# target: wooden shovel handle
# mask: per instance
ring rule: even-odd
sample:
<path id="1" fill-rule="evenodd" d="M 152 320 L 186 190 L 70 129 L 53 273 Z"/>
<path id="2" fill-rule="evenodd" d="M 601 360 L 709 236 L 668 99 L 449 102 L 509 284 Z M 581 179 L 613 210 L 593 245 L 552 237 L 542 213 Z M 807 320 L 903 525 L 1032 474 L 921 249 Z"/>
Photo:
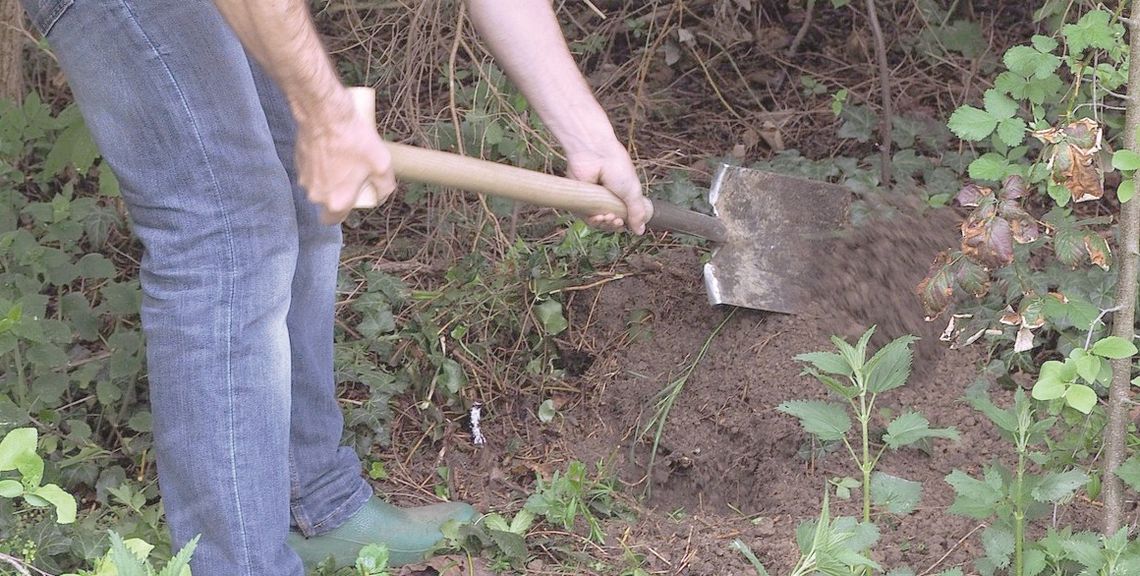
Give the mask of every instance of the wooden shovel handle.
<path id="1" fill-rule="evenodd" d="M 627 216 L 625 203 L 606 188 L 602 186 L 455 154 L 395 143 L 386 143 L 391 155 L 394 172 L 399 180 L 408 181 L 487 194 L 535 205 L 570 211 L 580 215 L 612 213 L 624 220 Z M 723 243 L 726 235 L 724 226 L 715 218 L 665 202 L 654 200 L 653 206 L 654 213 L 648 224 L 655 229 L 664 229 L 688 233 Z M 376 203 L 364 204 L 358 199 L 357 207 L 373 207 Z M 368 96 L 368 107 L 374 107 L 374 101 Z M 371 190 L 370 186 L 360 196 Z"/>

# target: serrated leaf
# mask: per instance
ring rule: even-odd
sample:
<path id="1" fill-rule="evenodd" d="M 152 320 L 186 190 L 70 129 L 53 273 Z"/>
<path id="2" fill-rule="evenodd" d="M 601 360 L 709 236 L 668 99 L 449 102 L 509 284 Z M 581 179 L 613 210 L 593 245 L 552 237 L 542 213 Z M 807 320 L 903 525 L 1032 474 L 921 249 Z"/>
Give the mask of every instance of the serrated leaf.
<path id="1" fill-rule="evenodd" d="M 927 275 L 918 285 L 915 290 L 924 310 L 925 318 L 929 320 L 933 320 L 942 314 L 952 301 L 954 293 L 955 277 L 955 262 L 962 258 L 957 258 L 949 251 L 943 251 L 937 255 L 931 265 Z"/>
<path id="2" fill-rule="evenodd" d="M 1002 430 L 1012 433 L 1018 429 L 1017 415 L 1011 410 L 1005 410 L 998 408 L 986 395 L 977 395 L 969 398 L 969 403 L 977 410 L 981 412 L 992 422 Z"/>
<path id="3" fill-rule="evenodd" d="M 956 495 L 955 500 L 949 509 L 949 513 L 980 519 L 985 519 L 992 515 L 995 507 L 1002 497 L 1000 482 L 995 487 L 992 482 L 975 479 L 958 470 L 954 470 L 944 479 L 954 488 Z"/>
<path id="4" fill-rule="evenodd" d="M 953 133 L 963 140 L 972 141 L 982 140 L 989 136 L 996 128 L 998 119 L 986 111 L 967 105 L 959 108 L 951 115 L 948 126 Z"/>
<path id="5" fill-rule="evenodd" d="M 1090 48 L 1110 50 L 1114 47 L 1117 37 L 1124 31 L 1119 23 L 1110 24 L 1111 13 L 1101 10 L 1092 10 L 1083 15 L 1075 24 L 1068 24 L 1062 27 L 1062 32 L 1065 37 L 1067 46 L 1072 54 L 1078 55 Z"/>
<path id="6" fill-rule="evenodd" d="M 829 352 L 814 352 L 797 355 L 794 359 L 800 362 L 809 363 L 817 369 L 827 373 L 845 376 L 851 376 L 853 373 L 849 364 L 842 355 Z"/>
<path id="7" fill-rule="evenodd" d="M 929 421 L 919 413 L 912 411 L 908 411 L 900 415 L 887 426 L 887 430 L 883 438 L 884 443 L 890 448 L 895 449 L 929 438 L 958 439 L 958 432 L 952 428 L 940 429 L 929 429 Z"/>
<path id="8" fill-rule="evenodd" d="M 189 562 L 197 546 L 200 536 L 196 535 L 172 558 L 157 576 L 190 576 Z"/>
<path id="9" fill-rule="evenodd" d="M 997 128 L 997 135 L 1006 146 L 1014 147 L 1021 145 L 1024 140 L 1028 128 L 1024 120 L 1014 117 L 1001 120 Z"/>
<path id="10" fill-rule="evenodd" d="M 776 408 L 780 411 L 799 418 L 802 425 L 806 431 L 825 441 L 836 441 L 841 440 L 852 425 L 844 406 L 834 403 L 815 401 L 789 401 L 781 404 Z"/>
<path id="11" fill-rule="evenodd" d="M 913 354 L 910 347 L 917 338 L 909 334 L 896 339 L 884 346 L 866 363 L 865 368 L 867 383 L 867 391 L 874 393 L 880 393 L 897 388 L 905 384 L 910 375 Z"/>
<path id="12" fill-rule="evenodd" d="M 872 502 L 893 514 L 905 515 L 911 513 L 916 509 L 921 498 L 921 483 L 911 481 L 880 472 L 876 472 L 872 475 L 871 484 Z"/>
<path id="13" fill-rule="evenodd" d="M 1053 239 L 1054 252 L 1059 261 L 1070 267 L 1076 267 L 1084 258 L 1087 253 L 1083 245 L 1083 236 L 1079 231 L 1069 227 L 1057 229 Z"/>
<path id="14" fill-rule="evenodd" d="M 983 531 L 981 538 L 986 557 L 996 568 L 1003 568 L 1008 567 L 1015 548 L 1015 539 L 1011 531 L 1003 525 L 996 524 L 988 527 Z"/>
<path id="15" fill-rule="evenodd" d="M 1136 355 L 1138 351 L 1136 346 L 1129 340 L 1116 336 L 1109 336 L 1096 341 L 1090 350 L 1091 353 L 1105 358 L 1116 359 L 1127 358 Z"/>
<path id="16" fill-rule="evenodd" d="M 996 208 L 982 206 L 969 216 L 961 226 L 961 251 L 968 258 L 986 268 L 991 269 L 1003 268 L 1013 260 L 1013 236 L 1009 221 L 996 215 Z"/>
<path id="17" fill-rule="evenodd" d="M 1061 64 L 1060 59 L 1051 54 L 1043 53 L 1031 46 L 1015 46 L 1007 50 L 1003 58 L 1003 62 L 1009 70 L 1025 78 L 1045 79 L 1053 74 Z"/>
<path id="18" fill-rule="evenodd" d="M 108 554 L 114 565 L 117 570 L 117 576 L 148 576 L 142 558 L 145 558 L 145 552 L 141 555 L 128 548 L 119 535 L 112 531 L 110 535 L 111 543 L 111 549 Z"/>
<path id="19" fill-rule="evenodd" d="M 1115 474 L 1131 488 L 1135 491 L 1140 492 L 1140 456 L 1134 455 L 1131 456 L 1115 470 Z"/>
<path id="20" fill-rule="evenodd" d="M 985 91 L 984 100 L 985 111 L 998 120 L 1008 119 L 1013 117 L 1016 113 L 1019 105 L 1013 100 L 1000 91 L 995 89 Z"/>
<path id="21" fill-rule="evenodd" d="M 1053 472 L 1047 473 L 1031 492 L 1032 497 L 1039 502 L 1058 502 L 1069 497 L 1078 489 L 1088 483 L 1090 477 L 1081 470 L 1071 470 L 1061 473 Z"/>
<path id="22" fill-rule="evenodd" d="M 1069 386 L 1064 395 L 1067 404 L 1073 408 L 1085 414 L 1089 414 L 1097 403 L 1097 397 L 1096 393 L 1091 387 L 1081 384 L 1073 384 Z"/>
<path id="23" fill-rule="evenodd" d="M 971 162 L 968 168 L 968 173 L 970 178 L 982 180 L 1000 181 L 1006 177 L 1009 164 L 1008 160 L 1004 156 L 991 152 L 983 155 Z"/>
<path id="24" fill-rule="evenodd" d="M 1053 52 L 1058 46 L 1058 41 L 1051 37 L 1040 35 L 1034 35 L 1031 39 L 1033 46 L 1039 51 L 1045 53 Z"/>

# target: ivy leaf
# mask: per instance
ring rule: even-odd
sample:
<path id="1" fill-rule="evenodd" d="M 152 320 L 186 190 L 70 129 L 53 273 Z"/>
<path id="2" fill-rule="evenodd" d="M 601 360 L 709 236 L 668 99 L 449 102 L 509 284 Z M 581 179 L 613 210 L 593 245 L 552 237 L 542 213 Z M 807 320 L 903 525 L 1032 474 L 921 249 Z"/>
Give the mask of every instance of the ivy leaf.
<path id="1" fill-rule="evenodd" d="M 948 126 L 953 133 L 963 140 L 972 141 L 982 140 L 990 135 L 997 128 L 998 119 L 986 111 L 967 105 L 959 108 L 951 115 Z"/>
<path id="2" fill-rule="evenodd" d="M 1070 496 L 1089 481 L 1089 476 L 1081 470 L 1070 470 L 1062 473 L 1052 472 L 1048 473 L 1032 491 L 1031 496 L 1039 502 L 1058 502 Z"/>
<path id="3" fill-rule="evenodd" d="M 1104 50 L 1111 50 L 1115 45 L 1117 37 L 1123 33 L 1123 28 L 1119 23 L 1109 26 L 1111 14 L 1102 10 L 1092 10 L 1084 15 L 1074 24 L 1068 24 L 1062 27 L 1062 32 L 1066 39 L 1066 43 L 1072 55 L 1079 55 L 1089 48 L 1096 48 Z"/>
<path id="4" fill-rule="evenodd" d="M 929 421 L 919 413 L 912 411 L 907 411 L 896 418 L 888 425 L 886 433 L 883 437 L 884 443 L 892 449 L 897 449 L 928 438 L 941 438 L 954 440 L 958 439 L 958 433 L 954 428 L 934 429 L 929 428 Z"/>
<path id="5" fill-rule="evenodd" d="M 813 401 L 790 401 L 780 404 L 777 408 L 778 410 L 798 418 L 806 431 L 824 441 L 836 441 L 841 440 L 852 425 L 844 407 L 836 403 Z"/>
<path id="6" fill-rule="evenodd" d="M 1130 341 L 1117 336 L 1108 336 L 1094 343 L 1091 349 L 1091 353 L 1103 357 L 1113 359 L 1121 359 L 1130 357 L 1136 355 L 1138 351 L 1137 347 Z"/>
<path id="7" fill-rule="evenodd" d="M 893 514 L 906 515 L 914 511 L 917 507 L 921 498 L 921 483 L 911 481 L 880 472 L 875 472 L 871 479 L 871 490 L 872 502 Z"/>
<path id="8" fill-rule="evenodd" d="M 546 300 L 534 308 L 536 316 L 545 333 L 552 336 L 562 333 L 568 326 L 568 323 L 563 314 L 561 302 L 553 300 Z"/>

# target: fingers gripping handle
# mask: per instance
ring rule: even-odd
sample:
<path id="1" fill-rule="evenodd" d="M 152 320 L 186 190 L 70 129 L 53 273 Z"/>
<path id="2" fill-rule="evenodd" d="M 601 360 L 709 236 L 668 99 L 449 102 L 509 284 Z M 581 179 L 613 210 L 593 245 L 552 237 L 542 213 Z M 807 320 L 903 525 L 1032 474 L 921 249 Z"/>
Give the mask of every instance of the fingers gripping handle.
<path id="1" fill-rule="evenodd" d="M 368 87 L 349 87 L 349 91 L 353 101 L 354 107 L 359 114 L 369 119 L 371 126 L 375 129 L 376 123 L 375 90 Z M 379 205 L 378 195 L 370 182 L 365 181 L 362 185 L 353 208 L 373 208 Z"/>

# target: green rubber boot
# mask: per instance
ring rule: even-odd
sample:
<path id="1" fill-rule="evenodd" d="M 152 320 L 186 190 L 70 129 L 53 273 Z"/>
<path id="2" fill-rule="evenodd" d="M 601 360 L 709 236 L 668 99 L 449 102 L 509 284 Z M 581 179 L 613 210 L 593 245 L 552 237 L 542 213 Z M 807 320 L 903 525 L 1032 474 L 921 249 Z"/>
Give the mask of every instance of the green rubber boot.
<path id="1" fill-rule="evenodd" d="M 362 547 L 371 544 L 385 544 L 390 552 L 389 566 L 395 567 L 420 561 L 444 539 L 440 528 L 450 519 L 464 524 L 473 521 L 477 513 L 469 504 L 449 502 L 420 507 L 400 509 L 374 496 L 343 525 L 325 534 L 308 538 L 295 531 L 289 533 L 288 544 L 301 558 L 307 570 L 311 570 L 331 556 L 338 566 L 353 566 Z"/>

